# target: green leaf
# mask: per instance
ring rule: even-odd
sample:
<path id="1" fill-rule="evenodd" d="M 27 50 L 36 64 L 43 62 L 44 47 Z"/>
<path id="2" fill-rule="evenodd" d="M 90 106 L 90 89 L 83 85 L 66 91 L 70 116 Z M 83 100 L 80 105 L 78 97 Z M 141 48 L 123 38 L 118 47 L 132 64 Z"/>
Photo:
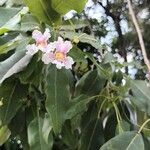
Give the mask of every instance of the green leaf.
<path id="1" fill-rule="evenodd" d="M 24 40 L 24 41 L 20 43 L 20 44 L 16 50 L 16 52 L 11 56 L 9 58 L 2 62 L 0 62 L 0 84 L 7 78 L 11 76 L 16 73 L 20 72 L 22 70 L 27 66 L 30 61 L 30 59 L 33 57 L 29 55 L 25 55 L 26 47 L 27 43 L 28 45 L 28 40 Z"/>
<path id="2" fill-rule="evenodd" d="M 130 124 L 127 122 L 123 120 L 119 122 L 116 128 L 116 134 L 120 134 L 126 131 L 130 131 Z"/>
<path id="3" fill-rule="evenodd" d="M 9 32 L 11 33 L 0 36 L 0 46 L 1 46 L 9 42 L 13 42 L 15 39 L 15 41 L 19 41 L 21 39 L 17 38 L 19 39 L 16 38 L 20 35 L 19 34 L 18 32 Z"/>
<path id="4" fill-rule="evenodd" d="M 23 5 L 23 0 L 5 0 L 7 1 L 6 4 L 7 7 L 18 6 Z"/>
<path id="5" fill-rule="evenodd" d="M 148 114 L 149 116 L 150 114 L 150 88 L 147 86 L 145 81 L 139 80 L 135 80 L 131 81 L 131 87 L 133 95 L 133 98 L 131 98 L 132 102 L 138 107 L 138 109 Z"/>
<path id="6" fill-rule="evenodd" d="M 94 95 L 99 94 L 101 90 L 102 90 L 105 84 L 106 80 L 101 74 L 101 72 L 99 72 L 95 69 L 96 70 L 90 71 L 87 73 L 77 82 L 76 87 L 76 91 L 75 95 L 85 94 L 86 95 L 90 96 Z"/>
<path id="7" fill-rule="evenodd" d="M 23 16 L 21 21 L 20 30 L 25 32 L 28 31 L 34 30 L 35 28 L 37 28 L 35 29 L 40 28 L 40 24 L 37 18 L 31 15 L 32 14 L 28 14 Z"/>
<path id="8" fill-rule="evenodd" d="M 15 137 L 21 133 L 22 133 L 26 125 L 26 121 L 27 117 L 24 115 L 26 115 L 24 109 L 20 108 L 17 112 L 16 114 L 12 119 L 8 126 L 8 127 L 11 131 L 11 137 Z"/>
<path id="9" fill-rule="evenodd" d="M 103 49 L 99 40 L 97 40 L 94 36 L 86 34 L 87 33 L 78 33 L 71 31 L 60 31 L 60 34 L 65 38 L 69 38 L 67 39 L 73 40 L 74 38 L 78 38 L 80 42 L 89 44 L 93 46 L 93 47 L 97 49 L 101 52 L 102 48 Z"/>
<path id="10" fill-rule="evenodd" d="M 72 129 L 70 121 L 68 121 L 70 120 L 66 121 L 62 129 L 62 135 L 61 133 L 62 137 L 62 141 L 70 148 L 68 149 L 76 149 L 78 142 L 78 137 L 76 133 L 75 135 L 75 133 Z"/>
<path id="11" fill-rule="evenodd" d="M 21 105 L 21 100 L 25 99 L 27 95 L 28 87 L 25 85 L 21 85 L 16 79 L 12 80 L 12 79 L 8 81 L 3 83 L 0 87 L 0 100 L 2 100 L 3 104 L 0 108 L 0 119 L 2 122 L 2 124 L 8 124 L 15 115 L 18 110 L 21 107 L 22 103 Z"/>
<path id="12" fill-rule="evenodd" d="M 41 21 L 50 25 L 52 25 L 54 23 L 58 23 L 60 20 L 60 15 L 52 8 L 51 4 L 51 0 L 48 1 L 48 0 L 24 0 L 25 4 L 29 7 L 30 12 L 34 15 L 40 20 L 38 21 Z"/>
<path id="13" fill-rule="evenodd" d="M 79 62 L 86 60 L 85 59 L 85 55 L 78 47 L 74 46 L 69 52 L 69 56 L 71 56 L 72 57 L 74 61 Z"/>
<path id="14" fill-rule="evenodd" d="M 11 131 L 6 127 L 8 126 L 2 126 L 0 129 L 0 146 L 4 144 L 8 139 L 11 134 Z"/>
<path id="15" fill-rule="evenodd" d="M 78 12 L 79 13 L 81 13 L 84 8 L 87 1 L 88 0 L 83 0 L 79 2 L 79 0 L 52 0 L 52 6 L 59 14 L 63 15 L 70 11 L 70 10 L 74 10 Z"/>
<path id="16" fill-rule="evenodd" d="M 48 115 L 45 115 L 45 117 L 43 123 L 42 131 L 43 135 L 43 138 L 46 143 L 47 145 L 49 141 L 48 142 L 49 138 L 49 135 L 52 128 L 52 124 L 50 119 Z"/>
<path id="17" fill-rule="evenodd" d="M 18 41 L 10 41 L 0 46 L 0 54 L 4 54 L 10 51 L 11 50 L 15 49 L 17 47 L 18 43 Z"/>
<path id="18" fill-rule="evenodd" d="M 103 128 L 102 123 L 100 119 L 95 119 L 91 121 L 87 124 L 87 125 L 82 132 L 82 137 L 81 135 L 79 150 L 99 150 L 100 147 L 100 145 L 101 147 L 104 142 Z"/>
<path id="19" fill-rule="evenodd" d="M 36 118 L 29 124 L 28 129 L 28 140 L 30 147 L 31 150 L 50 150 L 52 149 L 53 141 L 52 135 L 50 133 L 52 126 L 51 128 L 51 123 L 50 123 L 48 118 L 42 119 L 41 117 L 37 117 L 39 118 Z"/>
<path id="20" fill-rule="evenodd" d="M 92 100 L 94 99 L 92 98 L 91 98 L 85 95 L 79 95 L 79 96 L 75 98 L 70 101 L 70 107 L 68 109 L 66 113 L 66 117 L 64 118 L 69 119 L 71 119 L 77 115 L 80 114 L 80 115 L 87 109 L 86 105 Z"/>
<path id="21" fill-rule="evenodd" d="M 65 114 L 68 108 L 69 100 L 70 96 L 69 95 L 69 80 L 65 69 L 58 70 L 56 67 L 51 65 L 52 66 L 48 66 L 46 76 L 45 88 L 46 94 L 46 108 L 48 112 L 49 116 L 51 116 L 53 128 L 55 133 L 56 134 L 60 133 L 62 126 L 65 120 Z"/>
<path id="22" fill-rule="evenodd" d="M 9 20 L 15 16 L 20 10 L 21 9 L 15 8 L 8 8 L 0 7 L 0 27 L 4 26 L 8 21 L 9 23 Z"/>
<path id="23" fill-rule="evenodd" d="M 83 20 L 79 19 L 81 20 L 77 19 L 71 19 L 69 20 L 63 21 L 63 24 L 61 26 L 61 30 L 69 30 L 74 31 L 75 29 L 86 28 L 84 27 L 88 26 L 88 21 L 87 20 Z"/>
<path id="24" fill-rule="evenodd" d="M 39 56 L 38 54 L 35 54 L 28 65 L 23 71 L 18 74 L 19 78 L 21 82 L 21 83 L 26 84 L 30 84 L 31 86 L 31 84 L 37 87 L 37 89 L 40 85 L 43 79 L 42 68 L 43 70 L 43 62 L 39 61 L 38 62 Z"/>
<path id="25" fill-rule="evenodd" d="M 16 26 L 21 20 L 21 16 L 27 13 L 28 12 L 27 8 L 24 7 L 22 10 L 13 8 L 14 9 L 10 8 L 0 8 L 0 15 L 4 15 L 2 16 L 0 16 L 0 22 L 2 21 L 2 23 L 0 23 L 0 31 L 0 35 L 5 33 L 6 32 L 10 30 L 14 30 Z M 13 17 L 12 15 L 13 13 Z M 4 17 L 6 18 L 3 18 Z"/>
<path id="26" fill-rule="evenodd" d="M 128 132 L 124 132 L 124 133 L 117 136 L 111 139 L 100 148 L 100 150 L 144 150 L 144 144 L 141 134 L 137 133 L 133 131 L 129 132 L 128 130 Z"/>
<path id="27" fill-rule="evenodd" d="M 118 122 L 117 121 L 115 112 L 113 110 L 113 113 L 109 112 L 105 127 L 105 131 L 104 131 L 105 133 L 105 137 L 106 141 L 107 141 L 114 137 L 115 136 L 115 132 L 117 125 Z"/>

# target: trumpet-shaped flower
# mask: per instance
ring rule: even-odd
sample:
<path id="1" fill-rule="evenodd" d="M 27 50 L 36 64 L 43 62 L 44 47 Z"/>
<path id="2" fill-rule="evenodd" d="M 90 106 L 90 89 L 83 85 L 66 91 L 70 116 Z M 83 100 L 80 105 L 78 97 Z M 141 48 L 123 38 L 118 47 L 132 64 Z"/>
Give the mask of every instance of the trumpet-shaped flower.
<path id="1" fill-rule="evenodd" d="M 55 66 L 59 69 L 62 69 L 60 68 L 65 67 L 67 69 L 71 69 L 73 64 L 74 64 L 74 63 L 73 59 L 69 56 L 67 56 L 67 54 L 70 50 L 72 47 L 72 45 L 70 41 L 62 41 L 64 40 L 60 37 L 58 37 L 58 41 L 57 41 L 51 44 L 54 44 L 50 46 L 47 46 L 47 48 L 48 48 L 46 53 L 43 55 L 42 60 L 45 64 L 47 64 L 52 63 L 57 65 Z M 54 47 L 50 49 L 49 48 L 49 47 Z"/>
<path id="2" fill-rule="evenodd" d="M 38 30 L 34 30 L 32 34 L 32 38 L 36 41 L 36 45 L 38 48 L 40 50 L 44 52 L 45 52 L 45 50 L 48 44 L 47 45 L 48 39 L 52 36 L 50 34 L 50 30 L 47 28 L 43 34 L 39 31 Z"/>

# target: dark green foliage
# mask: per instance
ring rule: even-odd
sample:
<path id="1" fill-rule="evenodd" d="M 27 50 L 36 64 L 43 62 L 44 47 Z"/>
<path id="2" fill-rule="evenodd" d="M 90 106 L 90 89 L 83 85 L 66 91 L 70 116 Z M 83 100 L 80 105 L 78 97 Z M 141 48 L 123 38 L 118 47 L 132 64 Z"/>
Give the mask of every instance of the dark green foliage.
<path id="1" fill-rule="evenodd" d="M 150 144 L 150 125 L 149 121 L 150 111 L 150 89 L 145 75 L 147 74 L 142 55 L 139 51 L 140 48 L 137 36 L 133 29 L 124 31 L 123 21 L 132 28 L 126 2 L 122 1 L 106 1 L 105 6 L 103 1 L 93 0 L 94 4 L 84 10 L 87 0 L 14 0 L 9 0 L 0 7 L 0 150 L 84 150 L 149 150 Z M 60 36 L 66 40 L 71 40 L 73 47 L 69 52 L 68 55 L 73 58 L 74 62 L 72 69 L 57 69 L 55 65 L 51 63 L 46 66 L 41 60 L 42 54 L 41 50 L 33 56 L 26 55 L 26 46 L 34 42 L 32 35 L 33 30 L 37 29 L 43 32 L 45 28 L 49 28 L 52 36 L 49 42 L 54 42 Z M 149 29 L 149 13 L 143 20 L 138 16 L 143 33 L 146 48 L 149 57 L 150 44 L 149 39 L 150 34 Z M 145 9 L 150 10 L 149 1 L 141 1 L 132 2 L 137 13 Z M 105 10 L 100 20 L 94 18 L 95 14 L 90 17 L 89 11 L 94 10 Z M 64 15 L 73 9 L 77 12 L 72 19 L 65 20 Z M 135 81 L 129 77 L 133 72 L 133 68 L 138 70 L 134 75 Z M 128 62 L 128 55 L 134 56 L 132 62 Z M 23 7 L 24 6 L 29 6 L 29 12 Z M 104 37 L 107 44 L 102 44 L 103 40 Z M 115 55 L 119 55 L 119 59 L 115 59 Z M 125 61 L 120 63 L 120 59 Z M 109 36 L 112 36 L 110 41 Z M 114 36 L 114 30 L 116 31 Z"/>

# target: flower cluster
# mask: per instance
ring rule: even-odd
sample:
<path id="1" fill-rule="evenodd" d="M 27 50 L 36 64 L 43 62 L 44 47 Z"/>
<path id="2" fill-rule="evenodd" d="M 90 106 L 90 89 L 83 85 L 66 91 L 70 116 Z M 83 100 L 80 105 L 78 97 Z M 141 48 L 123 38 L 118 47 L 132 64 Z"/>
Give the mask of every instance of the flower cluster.
<path id="1" fill-rule="evenodd" d="M 32 38 L 36 41 L 35 42 L 34 44 L 30 44 L 26 46 L 27 51 L 26 54 L 29 55 L 33 55 L 39 51 L 39 50 L 42 51 L 42 60 L 45 64 L 49 64 L 50 63 L 55 64 L 58 69 L 62 69 L 60 68 L 65 67 L 67 69 L 71 69 L 74 63 L 73 59 L 69 56 L 67 55 L 70 50 L 71 48 L 72 50 L 72 45 L 70 41 L 64 41 L 62 37 L 58 37 L 58 40 L 53 42 L 49 42 L 49 38 L 51 37 L 49 29 L 46 29 L 44 33 L 43 34 L 39 31 L 38 30 L 34 30 L 32 34 Z"/>

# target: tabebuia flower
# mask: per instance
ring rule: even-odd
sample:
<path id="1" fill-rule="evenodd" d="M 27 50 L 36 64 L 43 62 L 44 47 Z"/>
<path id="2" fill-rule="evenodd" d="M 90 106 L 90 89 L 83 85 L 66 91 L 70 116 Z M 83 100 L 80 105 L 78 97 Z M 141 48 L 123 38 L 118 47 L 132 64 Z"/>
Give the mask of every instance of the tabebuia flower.
<path id="1" fill-rule="evenodd" d="M 39 31 L 38 30 L 34 30 L 32 34 L 32 38 L 35 39 L 36 43 L 36 45 L 38 48 L 40 50 L 44 52 L 45 52 L 45 48 L 47 47 L 48 41 L 51 36 L 50 33 L 50 31 L 47 27 L 45 31 L 43 34 Z"/>
<path id="2" fill-rule="evenodd" d="M 58 37 L 58 40 L 53 43 L 50 43 L 48 47 L 47 45 L 47 49 L 46 51 L 43 55 L 42 60 L 45 64 L 50 64 L 48 63 L 56 64 L 56 66 L 58 69 L 62 69 L 60 68 L 65 67 L 67 69 L 71 69 L 73 64 L 74 64 L 74 63 L 73 59 L 69 56 L 68 57 L 68 52 L 69 52 L 71 48 L 72 50 L 72 45 L 70 41 L 65 41 L 60 37 Z M 48 48 L 51 47 L 51 49 Z"/>
<path id="3" fill-rule="evenodd" d="M 42 50 L 40 51 L 45 52 L 46 46 L 47 48 L 49 38 L 51 37 L 50 32 L 50 31 L 47 27 L 45 31 L 42 35 L 42 32 L 38 31 L 39 30 L 34 30 L 32 34 L 32 38 L 35 40 L 35 44 L 28 45 L 26 49 L 27 49 L 27 54 L 29 54 L 33 55 L 37 52 L 39 51 L 37 50 Z M 36 49 L 35 47 L 36 45 Z"/>
<path id="4" fill-rule="evenodd" d="M 55 64 L 58 69 L 62 69 L 60 68 L 65 67 L 67 69 L 71 69 L 74 63 L 73 59 L 69 56 L 68 57 L 68 52 L 72 49 L 72 45 L 70 41 L 64 41 L 62 37 L 58 37 L 58 40 L 53 42 L 48 43 L 49 38 L 51 37 L 49 29 L 46 29 L 44 33 L 43 34 L 39 31 L 38 30 L 34 30 L 32 34 L 32 38 L 36 41 L 35 42 L 34 44 L 30 44 L 26 46 L 27 51 L 26 54 L 30 55 L 34 55 L 36 53 L 40 50 L 43 53 L 42 60 L 45 64 L 49 64 L 50 63 Z"/>

